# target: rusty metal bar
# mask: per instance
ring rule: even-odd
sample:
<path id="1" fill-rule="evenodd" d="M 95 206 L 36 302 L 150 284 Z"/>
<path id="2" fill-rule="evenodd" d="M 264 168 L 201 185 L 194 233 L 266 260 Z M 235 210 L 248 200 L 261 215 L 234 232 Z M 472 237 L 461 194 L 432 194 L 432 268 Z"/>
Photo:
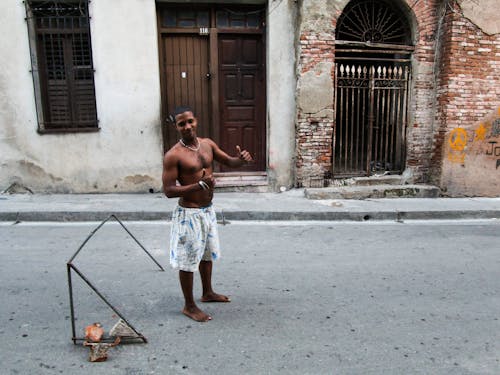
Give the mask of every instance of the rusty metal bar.
<path id="1" fill-rule="evenodd" d="M 369 72 L 369 78 L 370 76 L 369 85 L 369 105 L 368 126 L 368 130 L 369 130 L 367 142 L 367 146 L 368 146 L 366 158 L 367 158 L 366 166 L 366 172 L 367 176 L 370 176 L 370 165 L 372 149 L 373 126 L 374 118 L 374 112 L 375 78 L 375 67 L 371 65 Z"/>
<path id="2" fill-rule="evenodd" d="M 341 89 L 340 106 L 341 110 L 340 123 L 339 131 L 340 129 L 339 140 L 339 147 L 338 151 L 340 156 L 342 155 L 343 139 L 343 135 L 344 115 L 344 93 L 345 89 L 343 86 Z M 344 66 L 342 65 L 341 64 L 340 69 L 343 77 L 344 74 Z M 339 156 L 339 168 L 342 162 L 341 158 Z"/>
<path id="3" fill-rule="evenodd" d="M 71 271 L 71 267 L 68 263 L 67 266 L 67 272 L 69 291 L 70 307 L 71 319 L 72 329 L 72 333 L 73 343 L 76 344 L 75 339 L 76 335 L 75 322 L 74 305 L 73 292 L 72 284 Z"/>
<path id="4" fill-rule="evenodd" d="M 362 93 L 362 112 L 363 118 L 362 116 L 361 137 L 361 144 L 360 157 L 358 166 L 358 170 L 364 171 L 365 169 L 363 164 L 366 157 L 366 140 L 365 133 L 367 129 L 366 109 L 367 109 L 366 104 L 367 97 L 369 97 L 369 90 L 364 89 Z M 363 70 L 363 77 L 366 81 L 367 77 L 368 69 L 364 65 Z"/>
<path id="5" fill-rule="evenodd" d="M 352 137 L 354 125 L 354 95 L 355 87 L 353 86 L 350 90 L 351 97 L 350 106 L 350 121 L 346 130 L 346 146 L 349 145 L 349 147 L 346 147 L 345 156 L 345 165 L 347 170 L 348 159 L 350 168 L 349 170 L 352 170 Z M 354 82 L 356 78 L 355 75 L 356 73 L 354 65 L 351 65 L 351 70 L 353 82 Z"/>
<path id="6" fill-rule="evenodd" d="M 409 91 L 411 75 L 411 70 L 407 67 L 405 67 L 405 88 L 403 92 L 403 116 L 401 132 L 402 133 L 400 138 L 402 143 L 400 148 L 402 152 L 401 159 L 403 162 L 406 157 L 406 136 L 405 136 L 407 124 L 407 116 L 409 97 Z M 404 165 L 401 165 L 401 169 L 404 169 Z"/>
<path id="7" fill-rule="evenodd" d="M 360 121 L 362 117 L 361 113 L 360 112 L 360 99 L 361 87 L 357 87 L 356 100 L 356 106 L 357 104 L 356 112 L 357 116 L 356 117 L 356 132 L 355 153 L 355 160 L 353 156 L 352 158 L 354 161 L 354 169 L 358 171 L 358 166 L 359 144 L 359 135 Z M 361 65 L 357 67 L 358 78 L 361 83 L 362 75 L 362 70 Z"/>
<path id="8" fill-rule="evenodd" d="M 336 170 L 337 156 L 336 157 L 337 151 L 337 132 L 339 127 L 338 118 L 338 91 L 337 89 L 338 85 L 338 78 L 339 72 L 338 65 L 339 64 L 335 63 L 335 68 L 334 89 L 335 87 L 334 94 L 333 102 L 334 108 L 334 122 L 335 126 L 333 134 L 332 144 L 333 146 L 331 171 L 333 176 L 334 171 Z"/>
<path id="9" fill-rule="evenodd" d="M 383 150 L 381 149 L 381 164 L 383 159 L 384 165 L 380 164 L 380 168 L 383 168 L 383 170 L 387 170 L 387 164 L 386 166 L 387 160 L 388 146 L 389 140 L 388 138 L 389 134 L 389 130 L 391 110 L 390 105 L 392 90 L 384 90 L 384 95 L 386 100 L 384 108 L 385 112 L 385 120 L 383 123 L 384 128 L 382 137 L 383 145 Z M 391 75 L 393 70 L 389 67 L 390 68 L 386 70 L 387 74 L 385 78 L 386 78 L 388 83 L 392 79 Z M 382 155 L 382 150 L 383 152 L 383 158 Z M 382 141 L 381 144 L 382 147 Z"/>
<path id="10" fill-rule="evenodd" d="M 376 102 L 374 110 L 378 110 L 375 117 L 375 124 L 374 128 L 375 132 L 374 138 L 372 138 L 372 143 L 375 142 L 373 147 L 374 153 L 372 157 L 371 163 L 373 164 L 371 170 L 373 170 L 376 165 L 372 163 L 376 163 L 378 159 L 379 145 L 380 136 L 381 118 L 383 118 L 383 110 L 381 109 L 382 105 L 379 103 L 383 102 L 383 98 L 381 98 L 381 90 L 377 90 L 377 85 L 380 80 L 381 73 L 383 69 L 379 66 L 376 71 L 376 77 L 374 82 L 375 86 L 374 85 L 374 90 L 376 97 Z"/>
<path id="11" fill-rule="evenodd" d="M 110 217 L 113 217 L 134 240 L 143 250 L 153 261 L 161 270 L 161 271 L 165 271 L 164 269 L 156 260 L 146 249 L 137 239 L 125 226 L 113 213 Z"/>
<path id="12" fill-rule="evenodd" d="M 401 126 L 400 113 L 400 98 L 403 85 L 402 80 L 402 69 L 400 66 L 396 68 L 397 70 L 396 78 L 398 78 L 398 89 L 396 92 L 394 100 L 394 108 L 393 123 L 394 125 L 392 129 L 391 134 L 392 145 L 393 151 L 391 159 L 392 169 L 395 171 L 400 169 L 400 165 L 397 155 L 399 154 L 397 138 L 398 136 L 398 130 Z"/>
<path id="13" fill-rule="evenodd" d="M 357 49 L 351 48 L 347 49 L 341 48 L 336 48 L 336 53 L 350 53 L 371 54 L 369 53 L 378 54 L 392 54 L 390 55 L 398 54 L 411 55 L 411 51 L 392 49 L 387 50 L 383 50 Z M 393 59 L 390 60 L 393 61 Z"/>
<path id="14" fill-rule="evenodd" d="M 92 231 L 91 232 L 83 242 L 67 263 L 69 264 L 73 263 L 72 262 L 80 252 L 86 244 L 101 227 L 112 217 L 110 216 L 103 221 Z"/>
<path id="15" fill-rule="evenodd" d="M 334 45 L 362 46 L 371 48 L 394 49 L 399 49 L 411 52 L 415 50 L 415 47 L 406 45 L 396 44 L 377 43 L 369 42 L 353 41 L 341 40 L 336 40 Z"/>
<path id="16" fill-rule="evenodd" d="M 335 59 L 338 60 L 346 60 L 353 61 L 351 60 L 362 61 L 373 61 L 380 62 L 380 61 L 397 62 L 407 63 L 411 62 L 411 59 L 398 59 L 388 58 L 386 59 L 382 58 L 378 58 L 358 57 L 348 57 L 336 56 Z"/>

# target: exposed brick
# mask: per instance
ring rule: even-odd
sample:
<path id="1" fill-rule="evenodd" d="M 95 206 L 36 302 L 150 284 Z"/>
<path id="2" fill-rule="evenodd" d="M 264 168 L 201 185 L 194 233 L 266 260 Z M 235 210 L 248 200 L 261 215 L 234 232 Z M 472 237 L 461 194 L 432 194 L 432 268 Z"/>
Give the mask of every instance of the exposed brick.
<path id="1" fill-rule="evenodd" d="M 413 88 L 409 110 L 411 123 L 408 124 L 407 135 L 406 165 L 412 168 L 416 182 L 422 182 L 439 179 L 446 133 L 451 129 L 476 122 L 500 105 L 500 35 L 487 35 L 463 16 L 459 7 L 455 2 L 448 2 L 444 14 L 442 0 L 417 1 L 407 0 L 416 18 L 417 29 L 415 33 L 417 40 L 412 58 L 414 67 L 418 67 L 413 73 Z M 331 171 L 335 122 L 328 117 L 321 118 L 297 111 L 296 124 L 296 145 L 297 149 L 296 168 L 298 181 L 314 173 L 318 175 Z M 298 76 L 299 83 L 303 74 L 315 68 L 317 64 L 324 62 L 331 63 L 335 61 L 335 26 L 342 11 L 331 15 L 331 32 L 311 30 L 301 30 L 298 43 Z M 331 77 L 334 83 L 335 72 L 332 68 Z"/>

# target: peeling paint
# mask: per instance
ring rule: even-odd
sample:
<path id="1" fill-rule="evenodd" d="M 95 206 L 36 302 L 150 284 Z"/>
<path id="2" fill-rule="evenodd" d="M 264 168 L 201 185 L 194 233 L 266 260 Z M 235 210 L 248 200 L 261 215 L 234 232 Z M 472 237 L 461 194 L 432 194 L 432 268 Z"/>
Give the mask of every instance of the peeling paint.
<path id="1" fill-rule="evenodd" d="M 500 23 L 498 20 L 498 16 L 500 12 L 500 2 L 497 0 L 457 0 L 463 12 L 464 16 L 481 29 L 486 34 L 492 35 L 500 33 Z"/>
<path id="2" fill-rule="evenodd" d="M 331 75 L 332 63 L 320 63 L 315 69 L 304 74 L 301 78 L 298 99 L 298 105 L 301 111 L 305 113 L 317 113 L 327 108 L 332 108 L 333 96 L 333 83 L 331 79 Z"/>

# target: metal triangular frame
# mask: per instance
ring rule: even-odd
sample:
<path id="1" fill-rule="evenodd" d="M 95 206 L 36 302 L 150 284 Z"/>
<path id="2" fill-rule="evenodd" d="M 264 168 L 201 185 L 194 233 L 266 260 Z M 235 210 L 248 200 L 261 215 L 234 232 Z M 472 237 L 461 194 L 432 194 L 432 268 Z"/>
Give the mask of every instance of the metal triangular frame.
<path id="1" fill-rule="evenodd" d="M 79 341 L 87 340 L 83 337 L 77 337 L 75 329 L 75 308 L 73 300 L 72 271 L 76 273 L 102 300 L 110 308 L 137 334 L 137 336 L 123 337 L 121 338 L 121 342 L 127 343 L 133 343 L 140 340 L 144 343 L 148 343 L 146 337 L 136 330 L 133 326 L 104 296 L 72 262 L 84 247 L 87 243 L 102 226 L 111 219 L 116 220 L 121 226 L 153 261 L 160 269 L 161 271 L 165 271 L 164 269 L 146 249 L 118 218 L 116 215 L 112 214 L 98 225 L 83 242 L 67 263 L 68 286 L 69 290 L 72 330 L 72 338 L 74 345 Z M 114 341 L 114 338 L 105 338 L 101 341 L 106 342 Z"/>

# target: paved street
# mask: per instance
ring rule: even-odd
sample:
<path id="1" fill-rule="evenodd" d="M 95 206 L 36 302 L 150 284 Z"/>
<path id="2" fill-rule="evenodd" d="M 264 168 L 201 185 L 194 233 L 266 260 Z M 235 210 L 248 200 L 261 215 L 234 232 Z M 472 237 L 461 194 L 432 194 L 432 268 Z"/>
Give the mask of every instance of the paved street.
<path id="1" fill-rule="evenodd" d="M 500 220 L 474 221 L 368 222 L 234 222 L 220 227 L 224 258 L 214 266 L 214 279 L 217 291 L 230 294 L 232 302 L 228 304 L 203 304 L 203 308 L 213 316 L 213 321 L 201 325 L 181 315 L 182 299 L 176 272 L 169 269 L 166 249 L 171 225 L 167 222 L 129 222 L 125 225 L 167 270 L 162 273 L 116 222 L 106 224 L 89 242 L 74 263 L 148 340 L 149 344 L 123 345 L 111 349 L 109 361 L 102 363 L 87 363 L 87 349 L 72 344 L 66 268 L 66 262 L 98 223 L 0 223 L 0 279 L 1 297 L 0 360 L 4 374 L 385 374 L 500 374 Z M 118 319 L 83 283 L 74 277 L 78 335 L 85 325 L 99 320 L 107 330 Z M 196 296 L 200 293 L 199 278 L 196 274 Z"/>

